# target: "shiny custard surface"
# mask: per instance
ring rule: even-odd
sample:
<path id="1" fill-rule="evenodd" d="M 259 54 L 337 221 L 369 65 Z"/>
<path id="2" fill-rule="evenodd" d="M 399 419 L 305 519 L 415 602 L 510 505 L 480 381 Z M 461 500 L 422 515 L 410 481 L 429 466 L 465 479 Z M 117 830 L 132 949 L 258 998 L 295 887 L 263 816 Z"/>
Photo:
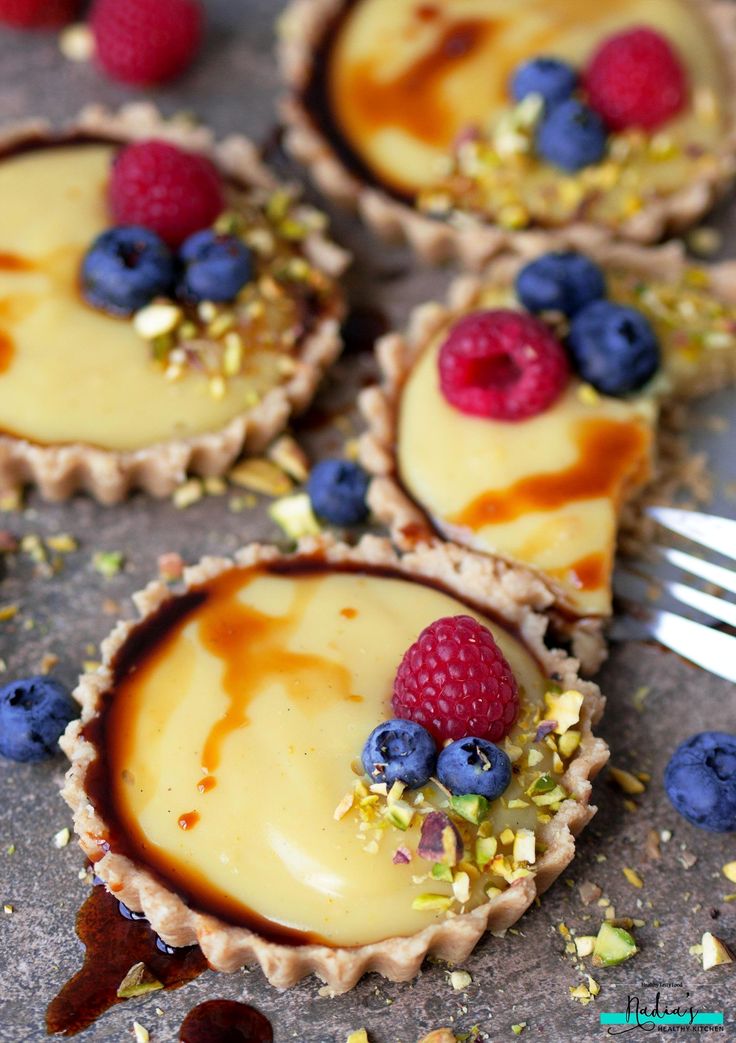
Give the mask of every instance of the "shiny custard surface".
<path id="1" fill-rule="evenodd" d="M 510 104 L 507 85 L 512 72 L 521 62 L 536 55 L 554 55 L 581 67 L 605 37 L 634 25 L 647 24 L 666 34 L 683 57 L 692 85 L 723 97 L 725 84 L 716 42 L 693 4 L 680 0 L 573 0 L 356 0 L 338 24 L 327 56 L 325 100 L 339 134 L 360 161 L 390 188 L 410 195 L 437 182 L 456 135 L 471 125 L 483 127 Z M 694 136 L 715 147 L 719 142 L 720 125 L 704 130 L 690 110 L 666 126 L 678 136 Z M 673 177 L 663 173 L 663 191 Z"/>
<path id="2" fill-rule="evenodd" d="M 183 598 L 177 613 L 141 625 L 121 651 L 116 682 L 92 740 L 102 748 L 91 796 L 111 822 L 110 845 L 149 866 L 196 907 L 280 941 L 356 945 L 416 932 L 444 916 L 439 910 L 413 910 L 412 903 L 428 886 L 412 879 L 432 867 L 417 857 L 410 865 L 395 865 L 391 858 L 401 842 L 416 845 L 419 825 L 386 835 L 377 850 L 366 850 L 354 815 L 334 818 L 335 809 L 356 778 L 351 767 L 373 727 L 390 716 L 393 676 L 404 652 L 425 625 L 444 615 L 471 613 L 491 628 L 519 680 L 523 713 L 509 740 L 524 743 L 520 731 L 543 706 L 546 682 L 535 659 L 510 632 L 444 591 L 397 575 L 335 570 L 325 566 L 295 572 L 234 568 Z M 497 801 L 491 811 L 492 829 L 535 828 L 537 808 L 528 805 L 512 811 Z M 504 798 L 522 796 L 524 783 L 514 778 Z M 539 771 L 550 770 L 551 754 L 544 746 Z M 432 880 L 432 891 L 451 893 L 449 884 Z M 481 881 L 471 905 L 485 900 Z M 181 816 L 198 815 L 184 827 Z"/>
<path id="3" fill-rule="evenodd" d="M 111 225 L 106 205 L 106 186 L 115 148 L 107 144 L 80 143 L 31 149 L 0 159 L 0 431 L 43 444 L 83 443 L 114 451 L 136 450 L 157 443 L 219 430 L 253 405 L 253 399 L 283 381 L 280 351 L 258 349 L 249 355 L 244 373 L 229 379 L 227 394 L 220 398 L 212 396 L 206 374 L 189 367 L 178 381 L 165 380 L 161 365 L 152 358 L 151 346 L 136 333 L 131 322 L 94 310 L 81 299 L 77 277 L 82 259 L 95 237 Z"/>

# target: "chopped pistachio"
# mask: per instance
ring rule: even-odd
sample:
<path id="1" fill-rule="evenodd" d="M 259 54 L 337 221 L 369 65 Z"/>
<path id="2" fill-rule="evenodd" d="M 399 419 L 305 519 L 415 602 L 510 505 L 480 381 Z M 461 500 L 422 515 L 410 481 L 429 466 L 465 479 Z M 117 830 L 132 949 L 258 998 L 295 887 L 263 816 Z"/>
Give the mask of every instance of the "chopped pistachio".
<path id="1" fill-rule="evenodd" d="M 136 1043 L 149 1043 L 150 1037 L 148 1030 L 138 1022 L 134 1020 L 133 1025 L 133 1029 Z"/>
<path id="2" fill-rule="evenodd" d="M 76 539 L 69 534 L 63 533 L 50 536 L 45 540 L 49 548 L 58 553 L 70 553 L 78 549 L 78 544 Z"/>
<path id="3" fill-rule="evenodd" d="M 443 1027 L 432 1031 L 417 1042 L 420 1043 L 459 1043 L 458 1039 L 452 1031 L 448 1028 Z"/>
<path id="4" fill-rule="evenodd" d="M 18 614 L 19 606 L 15 604 L 8 604 L 0 607 L 0 622 L 4 621 L 8 621 L 14 618 Z"/>
<path id="5" fill-rule="evenodd" d="M 508 801 L 508 808 L 512 810 L 524 808 L 529 806 L 528 802 L 518 798 L 515 798 Z"/>
<path id="6" fill-rule="evenodd" d="M 431 872 L 432 878 L 452 883 L 453 879 L 453 874 L 452 870 L 447 864 L 437 862 L 433 864 Z"/>
<path id="7" fill-rule="evenodd" d="M 59 34 L 59 48 L 62 55 L 69 61 L 83 63 L 91 60 L 94 54 L 95 48 L 94 36 L 90 26 L 85 23 L 80 22 L 67 25 Z"/>
<path id="8" fill-rule="evenodd" d="M 491 836 L 489 837 L 479 837 L 476 841 L 475 852 L 475 856 L 478 866 L 482 869 L 494 858 L 497 852 L 497 841 L 495 837 Z"/>
<path id="9" fill-rule="evenodd" d="M 609 769 L 609 775 L 620 789 L 625 793 L 629 795 L 637 795 L 645 792 L 645 786 L 637 777 L 628 771 L 611 766 Z"/>
<path id="10" fill-rule="evenodd" d="M 339 820 L 343 818 L 353 806 L 354 800 L 354 796 L 352 792 L 347 792 L 338 804 L 333 813 L 334 820 Z"/>
<path id="11" fill-rule="evenodd" d="M 412 909 L 419 911 L 435 910 L 442 911 L 448 910 L 454 901 L 453 897 L 439 894 L 423 893 L 413 900 L 412 905 Z"/>
<path id="12" fill-rule="evenodd" d="M 178 509 L 186 509 L 201 500 L 204 494 L 204 490 L 202 480 L 195 478 L 191 478 L 180 485 L 174 492 L 172 498 L 174 506 Z"/>
<path id="13" fill-rule="evenodd" d="M 722 874 L 731 882 L 736 883 L 736 860 L 722 865 Z"/>
<path id="14" fill-rule="evenodd" d="M 403 801 L 396 801 L 386 807 L 385 814 L 386 818 L 397 828 L 403 831 L 408 829 L 414 817 L 415 812 L 413 808 Z"/>
<path id="15" fill-rule="evenodd" d="M 570 729 L 558 738 L 558 747 L 561 755 L 565 758 L 570 758 L 579 745 L 581 740 L 581 731 Z"/>
<path id="16" fill-rule="evenodd" d="M 472 977 L 467 971 L 457 970 L 450 973 L 450 980 L 453 990 L 460 991 L 466 990 L 472 982 Z"/>
<path id="17" fill-rule="evenodd" d="M 623 928 L 616 927 L 605 921 L 601 926 L 595 940 L 593 952 L 593 965 L 598 966 L 615 966 L 634 956 L 638 950 L 633 937 Z"/>
<path id="18" fill-rule="evenodd" d="M 514 831 L 507 827 L 499 834 L 499 840 L 501 844 L 508 845 L 513 844 L 515 837 Z"/>
<path id="19" fill-rule="evenodd" d="M 561 736 L 570 728 L 579 721 L 581 708 L 583 703 L 583 694 L 574 690 L 569 690 L 558 694 L 548 691 L 545 695 L 545 700 L 548 716 L 556 721 L 554 731 Z"/>
<path id="20" fill-rule="evenodd" d="M 65 848 L 69 843 L 71 835 L 69 827 L 64 827 L 54 835 L 53 840 L 54 847 L 61 849 Z"/>
<path id="21" fill-rule="evenodd" d="M 459 903 L 463 904 L 469 901 L 470 895 L 470 878 L 467 872 L 461 871 L 455 874 L 452 884 L 453 894 L 455 898 Z"/>
<path id="22" fill-rule="evenodd" d="M 516 862 L 526 862 L 530 864 L 534 863 L 536 859 L 535 844 L 535 833 L 531 830 L 522 828 L 517 831 L 515 836 L 513 850 L 513 857 Z"/>
<path id="23" fill-rule="evenodd" d="M 535 794 L 550 792 L 555 788 L 556 784 L 555 780 L 547 772 L 538 776 L 526 791 L 527 795 L 533 796 Z"/>
<path id="24" fill-rule="evenodd" d="M 3 910 L 6 915 L 12 915 L 14 911 L 14 906 L 10 903 L 5 903 L 3 906 Z"/>
<path id="25" fill-rule="evenodd" d="M 183 314 L 181 308 L 174 304 L 164 301 L 151 303 L 133 315 L 133 327 L 140 337 L 146 340 L 151 340 L 169 333 L 173 331 L 181 320 Z"/>
<path id="26" fill-rule="evenodd" d="M 349 1034 L 346 1039 L 346 1043 L 369 1043 L 368 1035 L 364 1027 Z"/>
<path id="27" fill-rule="evenodd" d="M 473 794 L 464 794 L 450 797 L 450 805 L 453 811 L 468 821 L 474 824 L 478 824 L 486 816 L 489 806 L 488 800 L 481 795 Z"/>
<path id="28" fill-rule="evenodd" d="M 95 570 L 106 578 L 110 578 L 118 574 L 123 568 L 125 559 L 124 554 L 120 551 L 97 551 L 93 554 L 92 561 L 92 565 Z"/>
<path id="29" fill-rule="evenodd" d="M 525 1022 L 522 1022 L 511 1025 L 511 1030 L 515 1036 L 520 1036 L 526 1027 L 527 1023 Z"/>
<path id="30" fill-rule="evenodd" d="M 130 998 L 164 988 L 163 984 L 150 972 L 143 962 L 135 964 L 130 968 L 117 990 L 117 997 L 122 998 Z"/>
<path id="31" fill-rule="evenodd" d="M 275 500 L 270 506 L 268 512 L 273 521 L 293 540 L 297 540 L 306 535 L 318 535 L 322 530 L 319 522 L 313 512 L 310 499 L 307 493 L 300 493 Z"/>
<path id="32" fill-rule="evenodd" d="M 250 458 L 238 464 L 229 472 L 228 477 L 232 483 L 255 492 L 273 496 L 281 496 L 290 492 L 292 488 L 292 482 L 284 472 L 272 462 L 263 458 Z"/>
<path id="33" fill-rule="evenodd" d="M 309 473 L 309 466 L 307 456 L 294 438 L 288 435 L 283 435 L 274 442 L 267 450 L 267 456 L 283 471 L 297 482 L 305 482 Z"/>
<path id="34" fill-rule="evenodd" d="M 637 872 L 629 867 L 623 867 L 622 872 L 629 883 L 636 888 L 643 888 L 643 881 Z"/>
<path id="35" fill-rule="evenodd" d="M 527 755 L 527 765 L 530 769 L 534 767 L 543 760 L 543 756 L 542 752 L 534 748 L 530 748 Z"/>
<path id="36" fill-rule="evenodd" d="M 707 970 L 716 966 L 733 963 L 736 958 L 731 950 L 723 940 L 714 935 L 710 932 L 705 932 L 702 936 L 701 942 L 702 948 L 702 961 L 703 969 Z"/>
<path id="37" fill-rule="evenodd" d="M 582 958 L 591 955 L 594 949 L 596 939 L 595 936 L 582 935 L 576 937 L 574 942 L 577 955 Z"/>
<path id="38" fill-rule="evenodd" d="M 549 792 L 531 796 L 533 803 L 539 806 L 551 806 L 567 798 L 567 794 L 562 786 L 557 785 Z"/>

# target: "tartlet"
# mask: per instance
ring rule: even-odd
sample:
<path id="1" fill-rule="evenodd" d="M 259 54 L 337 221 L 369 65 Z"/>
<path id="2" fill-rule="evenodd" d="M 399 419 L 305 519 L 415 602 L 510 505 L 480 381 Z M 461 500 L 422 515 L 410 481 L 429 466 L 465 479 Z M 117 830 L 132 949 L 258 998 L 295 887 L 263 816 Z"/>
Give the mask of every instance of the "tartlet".
<path id="1" fill-rule="evenodd" d="M 595 225 L 626 239 L 648 243 L 692 225 L 727 187 L 736 170 L 736 112 L 730 107 L 736 83 L 736 10 L 724 0 L 663 0 L 590 5 L 584 10 L 570 2 L 510 4 L 506 21 L 498 17 L 498 5 L 453 11 L 448 0 L 423 3 L 413 0 L 294 0 L 280 23 L 280 64 L 289 92 L 283 104 L 287 147 L 303 163 L 325 194 L 353 207 L 383 236 L 406 238 L 420 257 L 432 264 L 452 256 L 475 268 L 509 243 L 518 229 Z M 639 25 L 654 26 L 679 49 L 692 84 L 687 111 L 653 132 L 627 131 L 612 136 L 605 160 L 572 176 L 520 156 L 531 113 L 514 110 L 508 98 L 508 81 L 515 67 L 529 58 L 551 54 L 580 65 L 606 36 Z M 484 136 L 491 113 L 501 113 L 500 131 Z"/>
<path id="2" fill-rule="evenodd" d="M 290 414 L 308 404 L 323 373 L 339 354 L 342 296 L 336 280 L 348 256 L 323 236 L 324 218 L 277 184 L 248 139 L 234 135 L 217 144 L 208 130 L 181 119 L 165 121 L 150 104 L 132 104 L 114 113 L 95 105 L 83 111 L 74 123 L 58 132 L 41 122 L 6 128 L 0 137 L 0 175 L 4 213 L 0 237 L 0 488 L 33 482 L 47 499 L 59 500 L 83 488 L 105 504 L 118 501 L 136 487 L 156 496 L 167 496 L 190 472 L 205 476 L 221 475 L 242 451 L 259 451 L 284 428 Z M 113 222 L 104 202 L 111 160 L 122 144 L 143 139 L 162 139 L 211 159 L 222 175 L 228 209 L 222 220 L 244 226 L 255 261 L 255 276 L 232 306 L 200 304 L 189 320 L 156 336 L 168 314 L 177 316 L 177 308 L 147 314 L 152 333 L 147 341 L 130 318 L 120 318 L 95 310 L 78 293 L 80 263 L 95 237 Z M 235 336 L 238 358 L 222 346 Z"/>
<path id="3" fill-rule="evenodd" d="M 659 475 L 656 454 L 656 431 L 662 405 L 718 389 L 736 378 L 736 295 L 733 262 L 695 266 L 676 242 L 657 248 L 593 241 L 588 233 L 577 237 L 530 237 L 492 260 L 482 274 L 458 277 L 451 285 L 446 303 L 431 302 L 414 309 L 405 334 L 389 333 L 376 346 L 383 383 L 363 391 L 359 404 L 369 427 L 361 441 L 361 461 L 373 475 L 368 498 L 375 515 L 389 526 L 393 540 L 403 549 L 445 538 L 536 570 L 549 592 L 549 607 L 558 633 L 572 635 L 574 653 L 589 672 L 597 668 L 605 655 L 603 627 L 611 609 L 611 577 L 619 517 L 626 508 L 628 527 L 637 527 L 636 496 Z M 436 357 L 448 329 L 461 315 L 489 308 L 521 308 L 513 286 L 518 272 L 531 260 L 550 251 L 583 250 L 600 265 L 607 277 L 609 298 L 642 311 L 660 338 L 662 360 L 658 372 L 644 387 L 622 398 L 599 394 L 576 375 L 552 407 L 529 419 L 511 422 L 464 415 L 443 399 L 436 374 Z M 687 470 L 685 457 L 666 461 L 667 489 L 677 488 L 676 469 Z"/>
<path id="4" fill-rule="evenodd" d="M 84 850 L 109 889 L 130 908 L 142 911 L 167 944 L 182 946 L 198 942 L 211 966 L 225 972 L 258 962 L 271 983 L 285 989 L 313 971 L 336 993 L 348 990 L 369 970 L 398 981 L 412 978 L 429 952 L 449 960 L 464 959 L 486 930 L 502 934 L 574 857 L 575 837 L 593 814 L 590 780 L 607 760 L 607 746 L 590 731 L 604 708 L 597 686 L 578 679 L 576 661 L 544 644 L 546 590 L 531 573 L 451 546 L 426 548 L 399 558 L 387 540 L 367 536 L 353 549 L 324 537 L 305 539 L 290 556 L 262 544 L 245 547 L 233 560 L 209 558 L 187 571 L 184 590 L 176 593 L 156 581 L 135 597 L 141 620 L 119 624 L 103 645 L 103 663 L 95 673 L 83 676 L 75 693 L 83 712 L 61 740 L 72 763 L 63 792 Z M 517 724 L 502 744 L 515 764 L 511 790 L 490 805 L 483 828 L 454 815 L 472 864 L 472 835 L 493 836 L 502 826 L 525 826 L 526 860 L 515 861 L 513 828 L 492 842 L 496 855 L 485 871 L 462 863 L 439 881 L 416 851 L 418 823 L 439 806 L 449 813 L 446 795 L 434 785 L 403 795 L 401 828 L 388 821 L 392 795 L 369 789 L 358 758 L 369 729 L 390 715 L 391 682 L 401 656 L 421 628 L 438 616 L 457 611 L 478 617 L 491 629 L 519 679 L 521 708 Z M 195 699 L 203 684 L 209 699 Z"/>

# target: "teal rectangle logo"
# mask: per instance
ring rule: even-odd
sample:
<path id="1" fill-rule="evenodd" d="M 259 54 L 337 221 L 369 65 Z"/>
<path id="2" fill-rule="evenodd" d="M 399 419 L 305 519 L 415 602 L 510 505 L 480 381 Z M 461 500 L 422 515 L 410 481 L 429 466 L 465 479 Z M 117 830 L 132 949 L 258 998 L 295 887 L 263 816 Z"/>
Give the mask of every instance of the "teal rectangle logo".
<path id="1" fill-rule="evenodd" d="M 600 1013 L 600 1025 L 642 1025 L 650 1023 L 657 1025 L 723 1025 L 723 1014 L 719 1012 L 702 1012 L 682 1014 L 657 1014 L 645 1015 L 641 1013 Z"/>

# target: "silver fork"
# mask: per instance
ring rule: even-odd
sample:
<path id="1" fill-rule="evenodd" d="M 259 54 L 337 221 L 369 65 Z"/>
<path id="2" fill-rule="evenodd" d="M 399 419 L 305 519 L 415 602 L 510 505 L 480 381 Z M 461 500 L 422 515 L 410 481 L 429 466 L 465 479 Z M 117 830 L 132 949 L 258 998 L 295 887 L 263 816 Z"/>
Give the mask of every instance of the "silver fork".
<path id="1" fill-rule="evenodd" d="M 612 640 L 652 638 L 715 675 L 736 683 L 736 636 L 716 628 L 719 623 L 736 630 L 736 604 L 725 595 L 736 594 L 736 572 L 720 564 L 674 547 L 654 543 L 652 560 L 647 562 L 626 560 L 617 567 L 614 577 L 614 591 L 626 613 L 614 619 L 610 632 Z M 726 558 L 736 560 L 736 520 L 676 508 L 652 507 L 647 512 L 664 528 Z M 718 595 L 669 577 L 674 570 L 686 573 L 718 589 Z M 686 616 L 653 604 L 652 590 L 657 601 L 664 599 L 674 601 L 697 618 Z"/>

